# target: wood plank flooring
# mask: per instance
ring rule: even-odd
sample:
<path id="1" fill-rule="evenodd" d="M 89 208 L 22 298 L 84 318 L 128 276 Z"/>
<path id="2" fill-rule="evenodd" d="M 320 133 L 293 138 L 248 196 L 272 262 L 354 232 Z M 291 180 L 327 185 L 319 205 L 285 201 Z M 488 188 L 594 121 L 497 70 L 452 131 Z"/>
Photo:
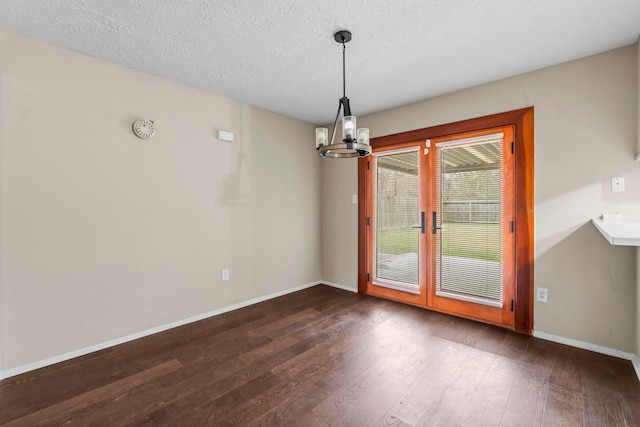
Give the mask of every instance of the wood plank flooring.
<path id="1" fill-rule="evenodd" d="M 325 286 L 318 286 L 8 379 L 0 382 L 0 424 L 10 426 L 70 425 L 87 426 L 137 426 L 141 425 L 188 426 L 469 426 L 640 426 L 640 384 L 630 362 L 533 338 L 490 326 L 372 297 L 363 296 Z"/>

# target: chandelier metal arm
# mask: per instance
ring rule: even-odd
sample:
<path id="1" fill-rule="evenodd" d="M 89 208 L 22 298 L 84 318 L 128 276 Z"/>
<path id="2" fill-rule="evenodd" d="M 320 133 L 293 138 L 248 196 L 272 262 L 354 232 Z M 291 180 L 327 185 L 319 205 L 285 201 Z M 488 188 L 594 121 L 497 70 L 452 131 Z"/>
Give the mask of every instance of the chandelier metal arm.
<path id="1" fill-rule="evenodd" d="M 344 116 L 350 116 L 352 115 L 350 107 L 349 100 L 347 97 L 343 97 L 341 100 L 343 107 Z"/>
<path id="2" fill-rule="evenodd" d="M 331 144 L 334 144 L 335 136 L 337 128 L 337 124 L 339 120 L 340 115 L 343 105 L 342 99 L 339 99 L 339 104 L 334 123 L 331 138 Z"/>

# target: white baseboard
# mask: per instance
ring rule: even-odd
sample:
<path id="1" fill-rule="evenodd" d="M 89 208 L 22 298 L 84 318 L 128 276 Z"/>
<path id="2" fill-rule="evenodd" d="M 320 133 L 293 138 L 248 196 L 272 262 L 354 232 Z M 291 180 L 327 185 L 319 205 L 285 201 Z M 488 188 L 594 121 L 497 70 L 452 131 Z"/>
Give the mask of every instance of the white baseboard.
<path id="1" fill-rule="evenodd" d="M 357 293 L 359 289 L 348 286 L 335 283 L 326 281 L 321 281 L 318 283 L 323 284 L 325 284 L 329 286 L 348 291 L 356 293 Z"/>
<path id="2" fill-rule="evenodd" d="M 204 319 L 238 309 L 295 292 L 315 286 L 319 284 L 325 284 L 343 289 L 352 290 L 349 288 L 343 287 L 322 281 L 316 281 L 264 296 L 245 301 L 225 307 L 177 321 L 152 328 L 136 333 L 73 351 L 60 355 L 27 364 L 6 370 L 0 372 L 0 381 L 7 378 L 48 366 L 71 359 L 131 341 Z"/>
<path id="3" fill-rule="evenodd" d="M 0 380 L 21 374 L 58 363 L 121 344 L 191 323 L 268 300 L 312 287 L 321 284 L 352 292 L 357 293 L 357 288 L 326 281 L 316 281 L 260 297 L 245 301 L 184 319 L 152 328 L 133 334 L 49 358 L 13 368 L 0 372 Z M 633 366 L 640 381 L 640 359 L 637 355 L 589 343 L 558 336 L 534 330 L 533 336 L 538 338 L 563 344 L 612 356 L 632 361 Z"/>
<path id="4" fill-rule="evenodd" d="M 638 378 L 640 381 L 640 358 L 638 355 L 634 355 L 632 361 L 635 370 Z"/>
<path id="5" fill-rule="evenodd" d="M 640 381 L 640 358 L 634 354 L 590 343 L 554 335 L 538 331 L 534 331 L 533 334 L 534 337 L 562 344 L 607 355 L 631 361 L 632 363 L 639 381 Z"/>

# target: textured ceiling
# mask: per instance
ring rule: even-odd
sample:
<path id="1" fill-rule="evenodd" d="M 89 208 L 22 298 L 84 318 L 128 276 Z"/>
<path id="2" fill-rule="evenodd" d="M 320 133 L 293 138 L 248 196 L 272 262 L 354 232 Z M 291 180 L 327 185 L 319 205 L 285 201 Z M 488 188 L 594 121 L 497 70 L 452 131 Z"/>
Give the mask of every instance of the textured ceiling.
<path id="1" fill-rule="evenodd" d="M 349 29 L 354 39 L 347 46 L 347 92 L 354 114 L 363 115 L 634 43 L 640 34 L 640 0 L 274 0 L 269 2 L 256 0 L 182 1 L 158 0 L 1 0 L 0 5 L 0 27 L 122 65 L 318 124 L 332 122 L 342 93 L 341 46 L 333 40 L 333 33 L 339 29 Z"/>

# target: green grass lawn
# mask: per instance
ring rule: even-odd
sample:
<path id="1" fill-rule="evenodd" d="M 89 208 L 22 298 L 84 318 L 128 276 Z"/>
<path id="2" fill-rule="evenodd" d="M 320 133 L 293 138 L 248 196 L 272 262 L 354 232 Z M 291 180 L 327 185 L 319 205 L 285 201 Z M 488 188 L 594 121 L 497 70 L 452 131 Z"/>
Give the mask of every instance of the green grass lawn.
<path id="1" fill-rule="evenodd" d="M 499 261 L 500 237 L 498 224 L 456 223 L 443 223 L 443 229 L 438 231 L 441 235 L 442 247 L 442 254 L 445 255 Z M 390 254 L 417 253 L 419 229 L 403 228 L 384 230 L 378 232 L 377 240 L 378 252 Z M 431 233 L 431 228 L 426 230 Z"/>

